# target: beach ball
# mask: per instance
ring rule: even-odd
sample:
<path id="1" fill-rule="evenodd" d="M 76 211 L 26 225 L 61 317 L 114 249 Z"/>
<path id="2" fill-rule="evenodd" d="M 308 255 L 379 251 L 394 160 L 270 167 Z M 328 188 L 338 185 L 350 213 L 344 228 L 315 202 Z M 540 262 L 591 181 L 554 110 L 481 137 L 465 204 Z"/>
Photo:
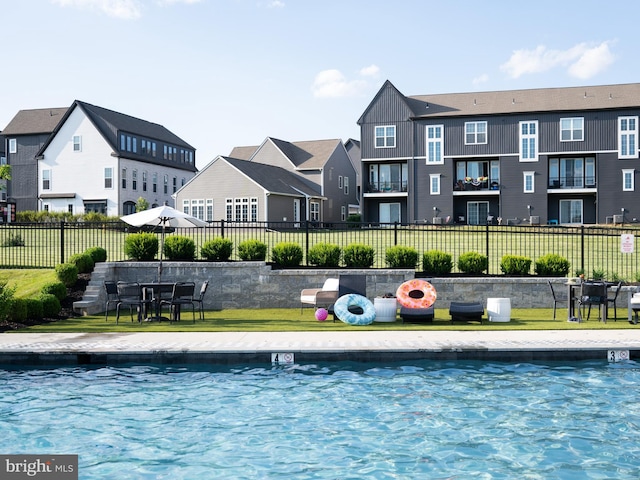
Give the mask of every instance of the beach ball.
<path id="1" fill-rule="evenodd" d="M 320 308 L 316 310 L 315 315 L 316 320 L 320 321 L 324 321 L 326 320 L 328 316 L 328 312 L 327 310 L 323 308 Z"/>

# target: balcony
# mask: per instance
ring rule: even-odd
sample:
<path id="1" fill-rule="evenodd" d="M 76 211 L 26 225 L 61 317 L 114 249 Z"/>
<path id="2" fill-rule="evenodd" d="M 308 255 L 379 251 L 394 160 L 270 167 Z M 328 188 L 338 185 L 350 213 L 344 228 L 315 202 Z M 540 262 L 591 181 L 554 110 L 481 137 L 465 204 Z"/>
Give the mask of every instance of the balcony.
<path id="1" fill-rule="evenodd" d="M 392 182 L 384 181 L 377 182 L 369 182 L 367 185 L 367 193 L 398 193 L 407 192 L 407 182 L 405 181 Z"/>
<path id="2" fill-rule="evenodd" d="M 596 181 L 595 176 L 563 176 L 557 177 L 549 177 L 548 189 L 575 189 L 596 188 Z"/>
<path id="3" fill-rule="evenodd" d="M 466 178 L 457 180 L 453 187 L 454 192 L 470 191 L 474 192 L 483 191 L 499 191 L 499 181 L 496 179 L 491 180 L 487 177 L 480 177 L 476 178 L 464 177 Z"/>

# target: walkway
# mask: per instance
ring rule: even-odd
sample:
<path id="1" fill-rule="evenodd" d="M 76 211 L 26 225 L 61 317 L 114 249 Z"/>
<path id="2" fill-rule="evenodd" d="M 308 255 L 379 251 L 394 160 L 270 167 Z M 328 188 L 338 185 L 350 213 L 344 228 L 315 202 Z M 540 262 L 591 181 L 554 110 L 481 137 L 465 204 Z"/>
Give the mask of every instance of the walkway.
<path id="1" fill-rule="evenodd" d="M 271 363 L 274 354 L 293 354 L 285 358 L 296 363 L 330 361 L 399 361 L 420 359 L 443 360 L 484 360 L 513 362 L 561 360 L 566 361 L 592 359 L 606 360 L 611 351 L 617 351 L 633 360 L 640 359 L 640 328 L 631 330 L 485 331 L 419 331 L 279 332 L 107 333 L 92 334 L 80 333 L 12 333 L 0 334 L 0 364 L 30 365 L 152 363 Z"/>

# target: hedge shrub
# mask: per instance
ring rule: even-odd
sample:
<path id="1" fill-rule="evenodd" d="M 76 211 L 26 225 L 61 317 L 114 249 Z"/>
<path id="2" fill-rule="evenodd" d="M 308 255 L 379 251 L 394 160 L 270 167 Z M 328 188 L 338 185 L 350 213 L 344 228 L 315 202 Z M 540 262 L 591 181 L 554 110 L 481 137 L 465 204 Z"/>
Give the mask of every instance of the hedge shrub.
<path id="1" fill-rule="evenodd" d="M 27 318 L 34 320 L 41 320 L 44 316 L 43 304 L 40 298 L 27 298 L 26 300 L 25 298 L 27 310 Z"/>
<path id="2" fill-rule="evenodd" d="M 522 256 L 514 255 L 504 255 L 501 260 L 500 268 L 503 273 L 507 275 L 526 275 L 530 273 L 530 269 L 532 261 L 530 258 Z"/>
<path id="3" fill-rule="evenodd" d="M 41 293 L 53 294 L 61 301 L 65 299 L 67 295 L 67 288 L 64 283 L 60 282 L 48 282 L 41 288 Z"/>
<path id="4" fill-rule="evenodd" d="M 423 254 L 422 264 L 423 272 L 432 275 L 445 275 L 450 274 L 453 268 L 453 262 L 451 254 L 438 250 L 430 250 Z"/>
<path id="5" fill-rule="evenodd" d="M 342 251 L 338 245 L 326 243 L 318 243 L 309 249 L 307 259 L 309 264 L 320 267 L 339 267 Z"/>
<path id="6" fill-rule="evenodd" d="M 77 281 L 78 277 L 78 267 L 73 263 L 64 263 L 55 265 L 55 272 L 58 278 L 66 287 L 70 287 L 74 286 Z"/>
<path id="7" fill-rule="evenodd" d="M 391 268 L 415 268 L 418 262 L 419 254 L 415 248 L 405 246 L 398 245 L 387 248 L 385 255 L 386 264 Z"/>
<path id="8" fill-rule="evenodd" d="M 163 251 L 164 256 L 169 260 L 194 261 L 195 257 L 195 244 L 192 238 L 181 235 L 173 235 L 166 238 L 164 242 Z"/>
<path id="9" fill-rule="evenodd" d="M 12 302 L 11 302 L 9 314 L 8 316 L 11 321 L 19 323 L 23 323 L 27 320 L 28 316 L 27 303 L 24 298 L 14 298 Z"/>
<path id="10" fill-rule="evenodd" d="M 257 240 L 250 239 L 242 242 L 238 245 L 238 255 L 242 261 L 265 261 L 266 259 L 267 248 L 268 248 L 266 244 Z"/>
<path id="11" fill-rule="evenodd" d="M 351 268 L 370 268 L 374 263 L 375 251 L 371 246 L 362 244 L 348 244 L 343 251 L 343 261 L 346 267 Z"/>
<path id="12" fill-rule="evenodd" d="M 69 256 L 68 263 L 74 263 L 78 268 L 78 273 L 90 273 L 94 267 L 94 263 L 93 259 L 90 254 L 86 253 L 80 253 Z"/>
<path id="13" fill-rule="evenodd" d="M 139 233 L 130 234 L 125 238 L 124 252 L 127 257 L 134 260 L 143 261 L 149 261 L 155 259 L 158 252 L 158 239 L 156 235 L 146 232 L 141 232 Z"/>
<path id="14" fill-rule="evenodd" d="M 537 259 L 535 263 L 534 270 L 537 275 L 544 276 L 560 276 L 562 277 L 567 276 L 570 270 L 570 263 L 567 259 L 556 254 L 547 254 Z"/>
<path id="15" fill-rule="evenodd" d="M 55 295 L 51 294 L 41 294 L 39 298 L 43 306 L 43 317 L 50 318 L 57 317 L 61 310 L 61 306 L 60 302 Z"/>
<path id="16" fill-rule="evenodd" d="M 272 258 L 273 262 L 279 265 L 287 267 L 295 267 L 301 264 L 303 257 L 303 252 L 302 248 L 299 244 L 292 242 L 280 242 L 273 247 L 272 252 Z"/>
<path id="17" fill-rule="evenodd" d="M 14 294 L 16 287 L 11 287 L 7 286 L 6 282 L 0 282 L 0 320 L 5 320 L 8 315 L 14 298 Z"/>
<path id="18" fill-rule="evenodd" d="M 488 256 L 472 251 L 461 254 L 458 260 L 458 269 L 464 273 L 477 275 L 482 273 L 488 269 Z"/>
<path id="19" fill-rule="evenodd" d="M 97 247 L 92 247 L 88 248 L 85 252 L 91 256 L 94 262 L 94 264 L 100 262 L 105 262 L 107 259 L 107 250 L 102 247 L 95 246 Z"/>
<path id="20" fill-rule="evenodd" d="M 200 252 L 201 257 L 208 261 L 220 262 L 229 260 L 233 251 L 233 243 L 230 239 L 219 237 L 206 241 L 202 246 Z"/>

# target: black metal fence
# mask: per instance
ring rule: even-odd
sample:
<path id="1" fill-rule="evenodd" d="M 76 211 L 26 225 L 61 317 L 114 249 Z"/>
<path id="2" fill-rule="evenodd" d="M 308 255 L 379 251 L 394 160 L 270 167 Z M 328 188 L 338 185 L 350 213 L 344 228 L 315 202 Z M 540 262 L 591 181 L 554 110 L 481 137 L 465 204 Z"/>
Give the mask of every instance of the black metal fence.
<path id="1" fill-rule="evenodd" d="M 191 237 L 196 245 L 196 257 L 205 242 L 216 237 L 224 237 L 232 240 L 234 247 L 246 239 L 259 240 L 268 246 L 268 262 L 271 249 L 279 242 L 293 242 L 302 246 L 306 259 L 309 248 L 318 243 L 330 243 L 343 247 L 355 243 L 369 245 L 376 251 L 374 268 L 386 267 L 385 252 L 390 246 L 399 245 L 413 247 L 421 254 L 429 250 L 440 250 L 453 255 L 455 273 L 458 256 L 466 252 L 474 250 L 489 257 L 489 274 L 500 274 L 500 261 L 504 255 L 521 255 L 536 260 L 543 255 L 553 252 L 571 261 L 572 275 L 580 270 L 590 277 L 594 270 L 603 273 L 609 278 L 635 280 L 640 269 L 638 257 L 633 241 L 639 230 L 636 225 L 610 226 L 511 226 L 481 225 L 477 226 L 437 225 L 364 224 L 344 223 L 321 226 L 310 222 L 244 223 L 217 221 L 204 228 L 167 230 L 166 235 L 180 234 Z M 4 224 L 0 226 L 0 268 L 52 268 L 76 253 L 83 253 L 88 247 L 99 246 L 107 250 L 109 262 L 126 260 L 124 249 L 125 238 L 130 233 L 140 231 L 118 221 L 97 223 L 79 222 Z M 235 247 L 232 260 L 239 260 Z M 161 236 L 161 230 L 156 227 L 155 232 Z M 421 271 L 421 262 L 416 268 Z"/>

